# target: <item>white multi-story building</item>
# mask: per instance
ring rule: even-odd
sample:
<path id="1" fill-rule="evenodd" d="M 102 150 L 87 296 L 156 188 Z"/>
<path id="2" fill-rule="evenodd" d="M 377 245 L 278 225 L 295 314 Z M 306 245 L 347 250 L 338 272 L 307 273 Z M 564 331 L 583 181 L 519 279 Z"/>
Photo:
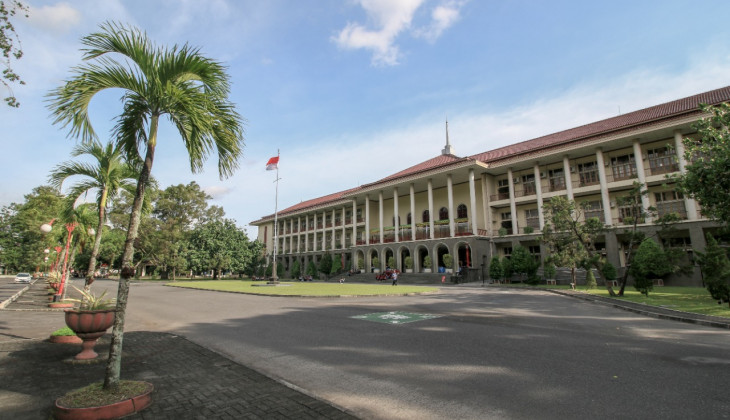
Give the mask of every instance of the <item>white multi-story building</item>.
<path id="1" fill-rule="evenodd" d="M 705 248 L 704 234 L 717 228 L 717 223 L 704 219 L 696 202 L 676 191 L 666 175 L 685 171 L 682 138 L 694 135 L 693 123 L 703 116 L 699 104 L 717 104 L 730 101 L 730 86 L 467 157 L 456 156 L 447 136 L 446 145 L 438 156 L 372 183 L 299 203 L 278 212 L 278 228 L 275 235 L 273 214 L 251 223 L 259 228 L 258 239 L 265 244 L 267 255 L 272 256 L 275 238 L 277 242 L 277 259 L 288 270 L 297 258 L 303 268 L 311 261 L 317 262 L 326 253 L 337 255 L 354 268 L 362 260 L 364 270 L 383 269 L 392 257 L 396 268 L 403 270 L 406 256 L 412 257 L 415 273 L 434 271 L 444 265 L 442 255 L 452 254 L 454 268 L 464 265 L 472 269 L 485 269 L 493 255 L 507 256 L 518 243 L 544 258 L 547 250 L 539 241 L 545 222 L 542 206 L 554 196 L 565 196 L 578 202 L 589 201 L 591 206 L 585 217 L 597 217 L 609 227 L 599 247 L 617 268 L 625 265 L 627 210 L 617 204 L 637 180 L 646 186 L 650 194 L 643 197 L 645 207 L 654 206 L 660 215 L 672 212 L 679 214 L 684 221 L 678 223 L 668 241 L 688 250 Z M 699 275 L 672 277 L 672 284 L 700 285 Z M 657 231 L 650 218 L 640 226 L 644 230 Z M 425 266 L 426 256 L 430 257 L 432 266 Z M 378 267 L 373 266 L 374 257 L 378 258 Z"/>

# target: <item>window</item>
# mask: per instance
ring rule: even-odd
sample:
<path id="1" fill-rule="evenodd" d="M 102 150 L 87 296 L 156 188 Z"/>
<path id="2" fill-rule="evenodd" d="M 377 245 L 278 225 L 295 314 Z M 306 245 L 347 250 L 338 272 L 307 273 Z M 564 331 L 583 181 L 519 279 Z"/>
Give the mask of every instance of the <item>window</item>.
<path id="1" fill-rule="evenodd" d="M 674 191 L 667 191 L 661 192 L 654 193 L 656 203 L 656 207 L 659 218 L 672 213 L 676 213 L 680 218 L 685 219 L 687 218 L 687 214 L 684 201 L 683 200 L 683 196 L 680 192 Z"/>
<path id="2" fill-rule="evenodd" d="M 410 225 L 412 224 L 412 219 L 410 211 L 407 215 L 407 224 Z"/>
<path id="3" fill-rule="evenodd" d="M 564 190 L 566 187 L 564 172 L 565 171 L 562 168 L 549 170 L 549 179 L 550 191 L 555 191 Z"/>
<path id="4" fill-rule="evenodd" d="M 526 175 L 522 176 L 523 191 L 523 195 L 532 195 L 536 193 L 536 187 L 535 178 L 534 174 L 530 174 Z"/>
<path id="5" fill-rule="evenodd" d="M 673 150 L 667 147 L 661 147 L 663 148 L 652 149 L 648 151 L 648 155 L 650 170 L 652 175 L 675 172 L 679 170 L 676 160 L 676 156 Z"/>
<path id="6" fill-rule="evenodd" d="M 634 155 L 632 154 L 628 154 L 626 155 L 618 156 L 611 158 L 612 172 L 614 181 L 628 179 L 637 177 L 637 172 Z"/>
<path id="7" fill-rule="evenodd" d="M 605 222 L 605 218 L 603 210 L 602 203 L 599 199 L 594 201 L 590 201 L 586 202 L 584 209 L 584 214 L 585 220 L 592 218 L 598 218 L 601 222 Z"/>
<path id="8" fill-rule="evenodd" d="M 507 234 L 512 234 L 512 223 L 511 212 L 502 212 L 501 215 L 502 222 L 501 223 L 501 228 L 505 229 Z"/>
<path id="9" fill-rule="evenodd" d="M 439 211 L 439 220 L 445 220 L 449 219 L 448 209 L 446 207 L 442 207 Z"/>
<path id="10" fill-rule="evenodd" d="M 508 199 L 509 197 L 509 180 L 507 179 L 500 179 L 502 180 L 498 180 L 497 200 L 498 199 Z"/>
<path id="11" fill-rule="evenodd" d="M 464 219 L 468 217 L 467 206 L 464 204 L 460 204 L 457 208 L 457 218 L 462 219 Z"/>
<path id="12" fill-rule="evenodd" d="M 529 209 L 525 210 L 525 213 L 526 225 L 535 229 L 539 229 L 539 211 L 536 207 L 535 209 Z"/>
<path id="13" fill-rule="evenodd" d="M 430 222 L 430 217 L 429 210 L 424 210 L 422 214 L 422 222 L 426 223 L 429 222 Z"/>
<path id="14" fill-rule="evenodd" d="M 580 186 L 594 185 L 599 184 L 599 169 L 596 161 L 578 164 L 578 169 Z"/>

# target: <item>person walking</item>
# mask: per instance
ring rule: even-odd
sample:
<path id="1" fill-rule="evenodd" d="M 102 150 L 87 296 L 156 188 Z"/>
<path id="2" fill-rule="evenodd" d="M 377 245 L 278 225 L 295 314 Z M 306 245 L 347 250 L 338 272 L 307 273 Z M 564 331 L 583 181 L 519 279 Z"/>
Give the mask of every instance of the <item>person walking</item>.
<path id="1" fill-rule="evenodd" d="M 398 275 L 397 271 L 394 270 L 392 273 L 392 284 L 393 286 L 397 285 L 398 277 Z"/>

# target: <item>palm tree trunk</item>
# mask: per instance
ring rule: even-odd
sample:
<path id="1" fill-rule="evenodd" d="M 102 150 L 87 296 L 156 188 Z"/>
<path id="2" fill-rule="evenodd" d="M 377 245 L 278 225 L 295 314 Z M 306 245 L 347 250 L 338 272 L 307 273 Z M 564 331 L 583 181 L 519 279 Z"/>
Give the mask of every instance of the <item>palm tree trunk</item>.
<path id="1" fill-rule="evenodd" d="M 119 384 L 121 373 L 121 363 L 126 306 L 129 292 L 129 282 L 136 272 L 133 264 L 134 244 L 137 236 L 141 218 L 141 213 L 146 187 L 151 173 L 154 157 L 156 142 L 158 119 L 158 115 L 153 115 L 150 124 L 150 134 L 147 144 L 147 150 L 143 166 L 139 176 L 135 198 L 133 204 L 122 261 L 122 266 L 117 295 L 116 313 L 111 340 L 104 384 L 103 389 L 116 388 Z"/>
<path id="2" fill-rule="evenodd" d="M 100 241 L 101 243 L 103 225 L 105 217 L 106 198 L 108 193 L 106 187 L 102 193 L 99 204 L 99 220 L 96 232 L 95 239 L 91 254 L 85 283 L 84 290 L 88 291 L 94 280 L 94 274 L 96 266 L 96 260 L 100 247 Z"/>

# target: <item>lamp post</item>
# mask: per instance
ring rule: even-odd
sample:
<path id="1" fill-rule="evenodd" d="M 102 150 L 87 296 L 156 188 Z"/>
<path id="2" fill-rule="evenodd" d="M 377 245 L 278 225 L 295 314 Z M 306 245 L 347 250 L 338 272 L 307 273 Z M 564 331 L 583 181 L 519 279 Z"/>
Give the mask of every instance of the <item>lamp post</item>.
<path id="1" fill-rule="evenodd" d="M 45 277 L 45 273 L 47 272 L 48 264 L 50 249 L 46 248 L 45 250 L 44 248 L 44 266 L 43 277 Z"/>
<path id="2" fill-rule="evenodd" d="M 56 253 L 56 257 L 54 263 L 52 264 L 51 271 L 55 271 L 56 267 L 57 269 L 58 261 L 62 247 L 60 246 L 55 246 L 54 249 Z"/>

